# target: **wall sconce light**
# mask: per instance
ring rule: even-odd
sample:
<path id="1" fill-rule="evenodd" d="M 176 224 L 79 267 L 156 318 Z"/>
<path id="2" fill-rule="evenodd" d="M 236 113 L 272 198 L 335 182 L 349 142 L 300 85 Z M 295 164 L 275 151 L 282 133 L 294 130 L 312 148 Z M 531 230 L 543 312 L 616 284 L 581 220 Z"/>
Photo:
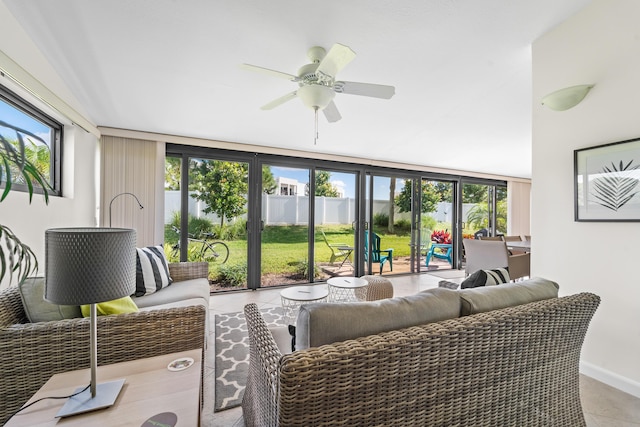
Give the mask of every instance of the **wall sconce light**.
<path id="1" fill-rule="evenodd" d="M 129 195 L 133 197 L 134 197 L 138 204 L 140 209 L 144 208 L 140 201 L 139 200 L 135 195 L 135 194 L 128 192 L 124 192 L 119 194 L 118 194 L 111 199 L 109 206 L 109 227 L 111 227 L 112 221 L 112 205 L 115 199 L 123 195 Z"/>
<path id="2" fill-rule="evenodd" d="M 578 85 L 558 90 L 547 95 L 542 98 L 542 104 L 555 111 L 564 111 L 574 107 L 580 103 L 594 85 Z"/>

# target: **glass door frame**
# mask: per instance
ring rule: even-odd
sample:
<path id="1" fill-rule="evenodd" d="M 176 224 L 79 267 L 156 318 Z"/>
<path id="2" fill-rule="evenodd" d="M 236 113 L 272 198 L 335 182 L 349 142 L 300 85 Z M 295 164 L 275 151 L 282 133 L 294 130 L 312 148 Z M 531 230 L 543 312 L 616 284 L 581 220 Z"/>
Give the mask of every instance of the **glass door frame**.
<path id="1" fill-rule="evenodd" d="M 247 289 L 258 289 L 260 285 L 262 214 L 262 165 L 273 165 L 309 169 L 310 194 L 315 194 L 315 174 L 317 170 L 355 174 L 355 222 L 354 226 L 355 248 L 353 254 L 354 276 L 362 276 L 367 270 L 364 259 L 364 250 L 365 230 L 372 225 L 366 217 L 367 203 L 373 203 L 371 194 L 367 194 L 367 180 L 375 176 L 400 177 L 414 180 L 411 221 L 412 231 L 411 239 L 414 244 L 417 234 L 413 231 L 420 226 L 421 186 L 414 184 L 423 180 L 448 182 L 453 184 L 453 217 L 452 221 L 453 263 L 452 268 L 459 269 L 462 264 L 462 222 L 463 218 L 462 205 L 462 190 L 464 184 L 481 184 L 496 187 L 507 187 L 507 181 L 475 178 L 459 175 L 410 170 L 336 161 L 312 159 L 282 155 L 230 150 L 222 148 L 166 143 L 166 156 L 182 158 L 181 167 L 183 171 L 188 171 L 188 158 L 206 158 L 247 163 L 249 167 L 248 179 L 249 183 L 247 206 Z M 315 206 L 314 197 L 309 197 L 309 231 L 308 260 L 315 260 Z M 184 190 L 181 194 L 181 227 L 186 230 L 188 221 L 188 192 Z M 181 189 L 188 189 L 188 173 L 181 175 Z M 495 211 L 495 197 L 492 204 L 493 219 L 491 223 L 496 224 Z M 308 278 L 308 283 L 314 283 L 312 269 Z M 181 249 L 186 252 L 186 242 L 182 242 Z M 187 239 L 186 233 L 180 238 Z M 419 269 L 413 273 L 424 272 Z"/>
<path id="2" fill-rule="evenodd" d="M 457 209 L 457 228 L 461 231 L 454 236 L 457 243 L 458 248 L 462 248 L 463 232 L 464 228 L 463 219 L 463 190 L 465 184 L 480 185 L 486 185 L 491 189 L 491 193 L 488 197 L 488 210 L 490 214 L 489 222 L 492 224 L 491 229 L 491 236 L 496 236 L 497 212 L 497 200 L 496 196 L 497 192 L 497 187 L 502 187 L 507 188 L 507 182 L 500 180 L 494 180 L 466 177 L 460 177 L 458 180 L 459 184 L 458 184 L 456 193 L 458 198 Z M 458 250 L 456 258 L 456 262 L 459 267 L 457 268 L 462 268 L 462 250 Z"/>

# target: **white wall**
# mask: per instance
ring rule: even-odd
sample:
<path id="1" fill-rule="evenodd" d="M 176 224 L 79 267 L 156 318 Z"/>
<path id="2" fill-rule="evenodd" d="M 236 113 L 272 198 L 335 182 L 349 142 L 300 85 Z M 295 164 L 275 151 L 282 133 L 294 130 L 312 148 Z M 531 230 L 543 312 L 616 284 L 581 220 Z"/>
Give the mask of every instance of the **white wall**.
<path id="1" fill-rule="evenodd" d="M 26 244 L 30 246 L 35 253 L 39 262 L 39 274 L 44 275 L 44 234 L 46 229 L 54 227 L 85 226 L 97 226 L 96 197 L 99 172 L 97 168 L 98 143 L 97 138 L 74 125 L 66 118 L 39 103 L 6 77 L 0 77 L 0 83 L 27 99 L 64 124 L 64 154 L 63 189 L 64 197 L 51 197 L 47 206 L 41 196 L 35 195 L 30 205 L 27 194 L 13 191 L 0 205 L 0 223 L 8 227 Z M 55 92 L 68 103 L 77 107 L 76 101 L 64 96 L 70 92 L 60 86 L 60 80 L 37 49 L 26 36 L 15 22 L 3 3 L 0 1 L 0 49 L 14 61 Z"/>
<path id="2" fill-rule="evenodd" d="M 584 373 L 640 397 L 640 277 L 638 263 L 640 252 L 640 223 L 594 223 L 574 221 L 573 150 L 613 142 L 640 137 L 640 31 L 638 26 L 640 3 L 636 0 L 595 0 L 586 9 L 536 41 L 533 46 L 533 164 L 532 187 L 532 274 L 559 281 L 561 294 L 592 292 L 600 296 L 602 301 L 590 326 L 583 349 L 581 369 Z M 554 112 L 540 105 L 541 97 L 560 88 L 595 82 L 595 87 L 578 107 L 562 112 Z"/>

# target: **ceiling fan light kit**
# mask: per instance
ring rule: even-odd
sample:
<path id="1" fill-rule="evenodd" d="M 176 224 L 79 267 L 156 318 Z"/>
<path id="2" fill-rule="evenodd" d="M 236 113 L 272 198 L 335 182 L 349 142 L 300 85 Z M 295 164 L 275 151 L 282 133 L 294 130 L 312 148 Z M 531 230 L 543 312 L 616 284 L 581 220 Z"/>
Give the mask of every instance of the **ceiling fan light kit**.
<path id="1" fill-rule="evenodd" d="M 333 89 L 327 86 L 315 84 L 316 85 L 309 85 L 301 86 L 296 93 L 306 107 L 313 109 L 317 109 L 324 110 L 335 97 L 335 93 Z"/>
<path id="2" fill-rule="evenodd" d="M 593 83 L 589 85 L 578 85 L 558 90 L 549 94 L 542 98 L 542 104 L 555 111 L 564 111 L 574 107 L 580 103 L 594 86 Z"/>

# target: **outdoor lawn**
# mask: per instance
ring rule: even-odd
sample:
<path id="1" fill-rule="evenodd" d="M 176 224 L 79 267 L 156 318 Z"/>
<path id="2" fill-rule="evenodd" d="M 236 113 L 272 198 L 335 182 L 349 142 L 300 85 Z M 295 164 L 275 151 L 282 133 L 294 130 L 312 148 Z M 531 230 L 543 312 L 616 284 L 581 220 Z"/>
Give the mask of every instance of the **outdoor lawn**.
<path id="1" fill-rule="evenodd" d="M 270 278 L 281 283 L 285 279 L 302 282 L 307 277 L 308 235 L 308 226 L 266 226 L 262 234 L 262 276 L 265 282 L 271 282 Z M 233 239 L 223 240 L 229 248 L 229 260 L 223 265 L 210 262 L 210 280 L 222 287 L 242 287 L 246 285 L 247 243 L 245 236 L 238 236 Z M 329 243 L 342 243 L 353 247 L 354 232 L 350 225 L 324 225 L 317 228 L 315 234 L 315 247 L 316 261 L 319 265 L 328 263 L 331 256 L 331 249 L 325 244 L 321 231 L 323 229 Z M 393 248 L 394 259 L 410 256 L 410 232 L 399 227 L 395 234 L 389 234 L 385 227 L 374 227 L 374 232 L 381 237 L 381 249 Z M 177 257 L 171 255 L 173 245 L 178 241 L 178 235 L 167 225 L 165 250 L 170 262 L 178 261 Z M 197 261 L 201 243 L 191 241 L 189 249 L 189 261 Z"/>

